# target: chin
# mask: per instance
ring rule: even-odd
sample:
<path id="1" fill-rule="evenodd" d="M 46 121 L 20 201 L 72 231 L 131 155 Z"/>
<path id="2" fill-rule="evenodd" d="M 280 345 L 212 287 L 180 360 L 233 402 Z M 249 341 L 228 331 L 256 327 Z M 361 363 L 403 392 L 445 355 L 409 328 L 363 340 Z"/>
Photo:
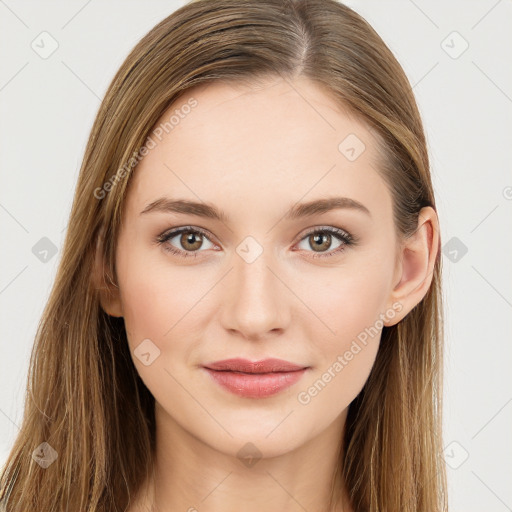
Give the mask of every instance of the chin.
<path id="1" fill-rule="evenodd" d="M 258 414 L 252 415 L 245 415 L 241 418 L 227 422 L 230 435 L 218 436 L 211 432 L 204 432 L 204 440 L 214 448 L 225 453 L 240 457 L 239 453 L 242 449 L 242 456 L 245 451 L 253 451 L 260 457 L 268 458 L 282 455 L 292 451 L 307 443 L 310 438 L 314 436 L 311 428 L 302 421 L 297 423 L 297 418 L 293 418 L 294 414 L 288 412 L 283 414 L 275 414 L 263 420 L 258 418 Z"/>

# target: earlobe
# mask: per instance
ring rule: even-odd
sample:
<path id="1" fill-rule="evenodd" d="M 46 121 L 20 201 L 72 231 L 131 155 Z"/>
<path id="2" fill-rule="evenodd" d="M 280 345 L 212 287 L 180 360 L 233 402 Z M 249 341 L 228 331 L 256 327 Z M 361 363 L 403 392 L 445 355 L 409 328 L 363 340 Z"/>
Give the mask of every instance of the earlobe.
<path id="1" fill-rule="evenodd" d="M 102 248 L 103 246 L 103 230 L 101 230 L 97 242 L 93 275 L 92 277 L 95 288 L 98 290 L 101 308 L 109 315 L 116 317 L 122 317 L 123 315 L 121 300 L 118 286 L 106 278 L 106 271 Z"/>
<path id="2" fill-rule="evenodd" d="M 419 214 L 417 230 L 408 238 L 404 240 L 401 252 L 400 279 L 393 289 L 389 298 L 390 303 L 400 302 L 402 309 L 394 318 L 383 325 L 390 326 L 396 324 L 408 314 L 425 296 L 431 284 L 439 245 L 439 226 L 436 211 L 431 207 L 423 207 Z"/>
<path id="3" fill-rule="evenodd" d="M 102 308 L 108 315 L 116 317 L 123 317 L 123 313 L 118 289 L 113 290 L 109 287 L 99 288 L 100 299 L 100 303 Z"/>

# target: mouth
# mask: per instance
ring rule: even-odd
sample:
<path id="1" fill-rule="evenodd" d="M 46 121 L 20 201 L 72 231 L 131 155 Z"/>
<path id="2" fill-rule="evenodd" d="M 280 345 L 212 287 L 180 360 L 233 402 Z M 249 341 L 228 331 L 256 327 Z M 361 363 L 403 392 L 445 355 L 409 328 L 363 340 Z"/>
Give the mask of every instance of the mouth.
<path id="1" fill-rule="evenodd" d="M 236 395 L 248 398 L 265 398 L 276 394 L 293 385 L 302 377 L 309 367 L 296 364 L 279 359 L 269 359 L 253 362 L 244 359 L 236 358 L 205 364 L 203 368 L 215 382 L 226 390 Z"/>

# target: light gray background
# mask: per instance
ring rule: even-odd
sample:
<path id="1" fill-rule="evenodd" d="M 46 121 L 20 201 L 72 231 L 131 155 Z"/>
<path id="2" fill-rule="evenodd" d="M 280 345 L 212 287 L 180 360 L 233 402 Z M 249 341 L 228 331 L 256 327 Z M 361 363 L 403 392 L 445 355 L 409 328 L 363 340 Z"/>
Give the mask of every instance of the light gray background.
<path id="1" fill-rule="evenodd" d="M 512 206 L 511 139 L 512 89 L 512 4 L 511 0 L 451 1 L 400 0 L 394 1 L 354 0 L 347 3 L 366 18 L 385 40 L 402 64 L 414 88 L 427 131 L 442 233 L 446 310 L 445 458 L 448 468 L 451 512 L 500 512 L 512 509 L 512 389 L 509 369 L 512 361 L 512 270 L 511 261 Z M 0 208 L 1 240 L 0 265 L 0 458 L 3 463 L 16 435 L 22 415 L 28 361 L 35 331 L 56 271 L 80 163 L 96 111 L 112 77 L 134 44 L 153 26 L 185 2 L 170 1 L 70 1 L 48 2 L 0 0 L 0 117 L 1 165 Z M 33 248 L 45 236 L 56 246 L 57 254 L 34 254 Z M 51 49 L 52 38 L 59 44 L 54 53 L 44 59 L 36 52 Z"/>

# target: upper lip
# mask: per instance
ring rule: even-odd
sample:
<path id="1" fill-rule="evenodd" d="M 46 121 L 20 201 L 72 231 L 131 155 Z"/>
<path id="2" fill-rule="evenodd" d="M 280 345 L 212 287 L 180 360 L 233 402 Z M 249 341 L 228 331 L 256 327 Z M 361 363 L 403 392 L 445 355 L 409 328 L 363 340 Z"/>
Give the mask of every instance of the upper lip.
<path id="1" fill-rule="evenodd" d="M 221 371 L 234 371 L 246 373 L 260 373 L 283 372 L 297 371 L 306 368 L 305 366 L 295 364 L 285 360 L 272 358 L 252 362 L 242 358 L 233 358 L 205 364 L 204 367 L 209 369 Z"/>

